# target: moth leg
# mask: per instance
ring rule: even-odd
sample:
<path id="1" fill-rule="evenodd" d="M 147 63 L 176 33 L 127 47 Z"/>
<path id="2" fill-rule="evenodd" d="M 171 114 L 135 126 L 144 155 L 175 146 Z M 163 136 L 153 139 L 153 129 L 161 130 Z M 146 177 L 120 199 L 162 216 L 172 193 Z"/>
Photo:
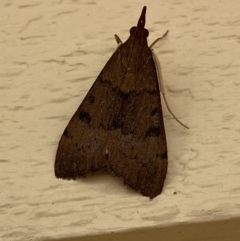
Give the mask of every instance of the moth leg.
<path id="1" fill-rule="evenodd" d="M 167 30 L 163 35 L 162 37 L 156 39 L 149 47 L 152 48 L 157 42 L 161 40 L 168 34 L 169 30 Z"/>
<path id="2" fill-rule="evenodd" d="M 114 36 L 117 43 L 118 44 L 122 44 L 122 42 L 118 35 L 115 34 Z"/>

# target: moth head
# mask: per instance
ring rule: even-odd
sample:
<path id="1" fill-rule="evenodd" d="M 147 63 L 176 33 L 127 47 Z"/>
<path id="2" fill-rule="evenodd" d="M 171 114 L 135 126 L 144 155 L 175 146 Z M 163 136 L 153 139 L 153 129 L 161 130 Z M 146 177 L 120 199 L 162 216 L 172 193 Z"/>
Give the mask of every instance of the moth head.
<path id="1" fill-rule="evenodd" d="M 134 26 L 134 28 L 133 26 L 130 30 L 130 35 L 132 36 L 136 36 L 142 38 L 147 38 L 149 34 L 149 31 L 147 29 L 143 28 L 144 29 L 139 29 L 139 28 Z"/>
<path id="2" fill-rule="evenodd" d="M 146 6 L 144 6 L 142 10 L 142 12 L 138 21 L 138 22 L 137 26 L 135 26 L 130 29 L 130 35 L 133 36 L 140 38 L 147 38 L 149 34 L 148 30 L 144 28 L 145 26 L 146 19 L 145 21 L 146 15 Z"/>

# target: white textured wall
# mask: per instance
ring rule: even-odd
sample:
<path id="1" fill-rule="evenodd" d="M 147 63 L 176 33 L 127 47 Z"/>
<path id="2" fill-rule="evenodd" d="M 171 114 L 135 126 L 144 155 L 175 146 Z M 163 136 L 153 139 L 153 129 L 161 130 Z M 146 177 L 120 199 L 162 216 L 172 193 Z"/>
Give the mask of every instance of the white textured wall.
<path id="1" fill-rule="evenodd" d="M 239 240 L 240 234 L 240 95 L 240 0 L 218 0 L 186 1 L 169 0 L 129 1 L 84 1 L 38 0 L 26 1 L 2 0 L 0 4 L 0 177 L 0 240 L 8 241 L 31 240 L 47 240 L 74 237 L 83 237 L 75 240 L 100 240 L 100 238 L 83 238 L 90 235 L 108 234 L 112 240 L 185 240 Z M 169 154 L 169 165 L 168 174 L 162 194 L 151 201 L 123 185 L 121 181 L 105 173 L 77 181 L 57 180 L 54 175 L 53 165 L 58 142 L 63 130 L 100 71 L 116 47 L 113 35 L 118 34 L 124 42 L 128 36 L 129 28 L 137 24 L 143 5 L 147 5 L 147 27 L 150 31 L 149 44 L 159 37 L 169 28 L 170 32 L 166 39 L 155 46 L 155 51 L 161 62 L 167 97 L 172 110 L 179 119 L 190 127 L 190 131 L 185 129 L 174 121 L 164 106 L 164 114 Z"/>

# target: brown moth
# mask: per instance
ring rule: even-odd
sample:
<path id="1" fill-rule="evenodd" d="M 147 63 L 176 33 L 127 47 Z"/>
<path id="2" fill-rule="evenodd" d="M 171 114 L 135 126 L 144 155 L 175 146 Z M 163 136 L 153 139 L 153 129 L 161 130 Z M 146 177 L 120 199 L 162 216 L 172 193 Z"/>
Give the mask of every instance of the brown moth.
<path id="1" fill-rule="evenodd" d="M 144 28 L 145 24 L 146 7 L 143 7 L 137 26 L 130 29 L 130 36 L 126 42 L 120 44 L 99 75 L 84 99 L 68 124 L 60 140 L 56 156 L 55 167 L 55 174 L 57 178 L 72 179 L 80 178 L 103 169 L 107 169 L 125 181 L 123 182 L 146 196 L 153 198 L 160 194 L 163 188 L 168 166 L 167 146 L 162 111 L 159 85 L 157 72 L 152 52 L 147 43 L 147 38 L 149 34 L 148 30 Z M 116 41 L 120 42 L 119 37 Z"/>

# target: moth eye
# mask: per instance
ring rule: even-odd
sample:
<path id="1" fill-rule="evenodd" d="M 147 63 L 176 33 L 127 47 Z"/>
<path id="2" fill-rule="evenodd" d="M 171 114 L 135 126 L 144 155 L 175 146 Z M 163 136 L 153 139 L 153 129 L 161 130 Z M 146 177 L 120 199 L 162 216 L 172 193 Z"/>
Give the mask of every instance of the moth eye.
<path id="1" fill-rule="evenodd" d="M 146 29 L 144 29 L 143 33 L 143 37 L 147 38 L 149 35 L 149 31 Z"/>
<path id="2" fill-rule="evenodd" d="M 130 30 L 130 35 L 134 35 L 136 31 L 136 27 L 132 27 Z"/>

